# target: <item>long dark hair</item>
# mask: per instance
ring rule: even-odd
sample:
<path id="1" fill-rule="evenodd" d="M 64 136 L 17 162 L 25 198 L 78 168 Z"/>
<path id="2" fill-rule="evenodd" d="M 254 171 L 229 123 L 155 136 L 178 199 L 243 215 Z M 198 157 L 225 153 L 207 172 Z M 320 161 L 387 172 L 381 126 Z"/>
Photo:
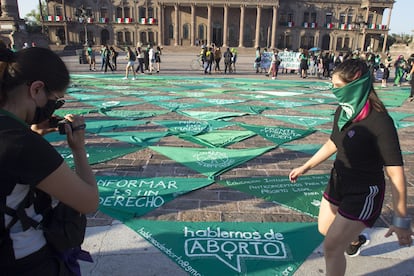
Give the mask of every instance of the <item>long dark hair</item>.
<path id="1" fill-rule="evenodd" d="M 365 74 L 369 71 L 367 64 L 363 61 L 359 59 L 347 59 L 338 65 L 337 65 L 333 73 L 339 77 L 343 82 L 348 83 Z M 371 88 L 368 98 L 372 107 L 379 112 L 385 112 L 387 111 L 385 106 L 378 96 L 372 85 Z"/>
<path id="2" fill-rule="evenodd" d="M 22 84 L 26 83 L 30 83 L 37 80 L 43 81 L 48 89 L 45 91 L 61 91 L 66 89 L 70 81 L 69 71 L 64 63 L 56 53 L 48 49 L 39 47 L 33 47 L 14 52 L 8 49 L 0 49 L 0 106 L 3 106 L 7 102 L 9 91 Z"/>

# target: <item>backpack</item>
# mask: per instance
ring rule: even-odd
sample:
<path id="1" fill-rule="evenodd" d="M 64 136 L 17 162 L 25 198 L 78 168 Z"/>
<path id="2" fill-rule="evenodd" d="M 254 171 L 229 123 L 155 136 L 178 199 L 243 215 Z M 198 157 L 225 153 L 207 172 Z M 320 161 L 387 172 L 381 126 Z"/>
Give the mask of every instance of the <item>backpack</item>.
<path id="1" fill-rule="evenodd" d="M 7 214 L 12 217 L 11 222 L 1 229 L 0 238 L 0 251 L 3 255 L 8 251 L 12 250 L 12 242 L 9 236 L 9 231 L 13 225 L 19 221 L 22 225 L 24 232 L 31 227 L 43 230 L 46 241 L 55 251 L 60 256 L 66 257 L 73 254 L 74 251 L 83 253 L 87 261 L 93 261 L 89 253 L 80 249 L 80 245 L 83 243 L 86 229 L 86 216 L 78 212 L 65 204 L 60 202 L 53 208 L 51 206 L 51 199 L 49 195 L 35 188 L 31 188 L 28 193 L 16 209 L 12 209 L 4 205 L 0 205 L 0 212 Z M 33 204 L 36 212 L 41 214 L 43 219 L 40 223 L 27 216 L 25 208 Z M 14 255 L 9 253 L 7 254 L 8 258 L 1 257 L 0 264 L 10 264 L 14 262 Z M 77 259 L 82 258 L 78 254 Z"/>

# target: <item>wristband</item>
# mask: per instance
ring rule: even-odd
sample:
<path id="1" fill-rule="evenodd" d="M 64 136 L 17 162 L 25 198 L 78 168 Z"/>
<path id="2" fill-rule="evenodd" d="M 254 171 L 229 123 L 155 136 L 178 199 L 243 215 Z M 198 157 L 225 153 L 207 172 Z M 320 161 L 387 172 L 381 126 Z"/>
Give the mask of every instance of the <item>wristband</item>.
<path id="1" fill-rule="evenodd" d="M 396 227 L 404 229 L 410 229 L 411 227 L 411 218 L 409 217 L 404 217 L 394 216 L 392 220 L 392 225 L 394 225 Z"/>

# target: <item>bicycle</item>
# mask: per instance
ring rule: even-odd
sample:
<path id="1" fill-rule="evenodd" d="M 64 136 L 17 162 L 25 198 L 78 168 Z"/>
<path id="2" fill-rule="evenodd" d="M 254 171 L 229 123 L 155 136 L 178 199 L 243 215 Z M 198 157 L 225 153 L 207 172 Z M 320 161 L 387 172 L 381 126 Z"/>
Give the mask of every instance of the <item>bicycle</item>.
<path id="1" fill-rule="evenodd" d="M 200 56 L 197 56 L 196 58 L 192 60 L 190 64 L 190 68 L 193 70 L 201 70 L 205 69 L 203 67 L 203 63 Z"/>

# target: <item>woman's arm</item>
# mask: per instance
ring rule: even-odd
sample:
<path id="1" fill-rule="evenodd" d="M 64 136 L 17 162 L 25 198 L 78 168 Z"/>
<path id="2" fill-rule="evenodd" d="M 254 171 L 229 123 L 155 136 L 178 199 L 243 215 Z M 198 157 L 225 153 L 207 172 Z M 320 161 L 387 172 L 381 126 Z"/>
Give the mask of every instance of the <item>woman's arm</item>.
<path id="1" fill-rule="evenodd" d="M 399 241 L 400 245 L 410 246 L 412 243 L 412 235 L 414 234 L 411 228 L 410 222 L 410 218 L 408 218 L 407 209 L 407 196 L 406 181 L 404 173 L 403 166 L 386 166 L 385 170 L 391 181 L 392 187 L 392 197 L 394 212 L 394 216 L 393 223 L 384 237 L 390 237 L 394 231 L 395 232 Z M 407 228 L 399 223 L 403 220 L 407 220 L 408 222 Z"/>
<path id="2" fill-rule="evenodd" d="M 315 167 L 321 163 L 326 160 L 335 153 L 336 153 L 337 149 L 336 146 L 330 138 L 305 164 L 292 170 L 289 175 L 289 178 L 291 182 L 296 182 L 297 178 L 302 175 L 306 173 L 309 170 Z"/>

